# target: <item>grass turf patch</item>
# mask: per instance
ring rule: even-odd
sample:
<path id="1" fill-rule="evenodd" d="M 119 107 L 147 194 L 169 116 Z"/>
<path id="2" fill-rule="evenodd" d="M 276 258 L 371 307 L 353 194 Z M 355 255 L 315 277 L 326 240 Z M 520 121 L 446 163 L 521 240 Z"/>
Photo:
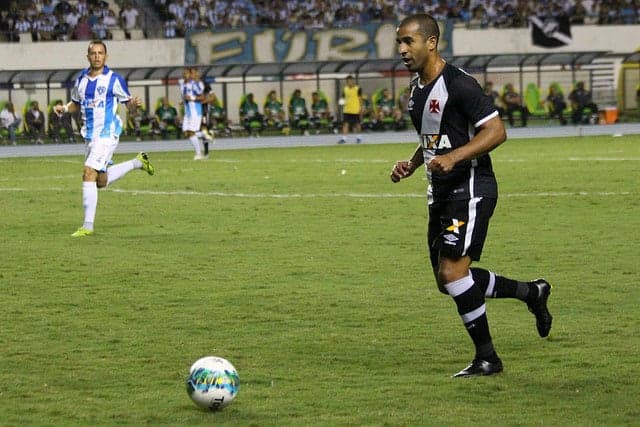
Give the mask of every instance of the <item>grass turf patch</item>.
<path id="1" fill-rule="evenodd" d="M 549 303 L 555 322 L 549 339 L 540 340 L 526 305 L 512 300 L 489 300 L 488 313 L 495 344 L 505 364 L 505 373 L 495 377 L 456 381 L 448 377 L 470 361 L 474 352 L 452 301 L 436 290 L 425 247 L 426 213 L 424 173 L 394 185 L 388 178 L 392 163 L 413 153 L 414 145 L 398 144 L 214 152 L 209 161 L 193 162 L 189 153 L 150 153 L 157 171 L 153 178 L 136 170 L 99 195 L 95 236 L 76 240 L 69 236 L 81 223 L 80 157 L 0 159 L 0 199 L 3 204 L 0 359 L 0 425 L 173 424 L 298 425 L 633 424 L 638 420 L 637 303 L 640 297 L 636 259 L 640 201 L 638 190 L 640 138 L 628 136 L 509 141 L 492 154 L 501 194 L 480 265 L 510 277 L 529 280 L 543 275 L 555 286 Z M 228 358 L 239 371 L 242 386 L 234 404 L 219 413 L 200 412 L 189 400 L 184 384 L 190 364 L 205 354 Z M 133 157 L 118 154 L 116 162 Z"/>

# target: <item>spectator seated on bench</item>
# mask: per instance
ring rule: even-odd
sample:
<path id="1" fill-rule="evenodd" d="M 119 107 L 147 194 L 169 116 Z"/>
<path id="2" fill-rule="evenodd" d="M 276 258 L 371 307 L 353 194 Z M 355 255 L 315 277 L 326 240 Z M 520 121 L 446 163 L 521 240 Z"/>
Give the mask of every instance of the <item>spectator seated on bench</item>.
<path id="1" fill-rule="evenodd" d="M 232 134 L 226 110 L 221 101 L 214 92 L 210 92 L 208 101 L 209 107 L 209 121 L 211 128 L 215 134 L 223 134 L 229 136 Z"/>
<path id="2" fill-rule="evenodd" d="M 333 131 L 335 128 L 337 132 L 337 125 L 336 125 L 329 109 L 329 104 L 328 99 L 323 91 L 316 91 L 312 93 L 311 110 L 311 121 L 312 127 L 316 130 L 316 134 L 320 133 L 320 131 L 325 130 Z"/>
<path id="3" fill-rule="evenodd" d="M 25 133 L 29 135 L 31 143 L 40 144 L 44 144 L 45 130 L 45 122 L 46 122 L 44 113 L 40 110 L 38 101 L 33 100 L 25 105 L 24 118 Z"/>
<path id="4" fill-rule="evenodd" d="M 573 124 L 595 124 L 598 120 L 598 106 L 593 102 L 591 92 L 585 88 L 584 82 L 580 81 L 576 83 L 574 90 L 573 88 L 568 97 L 573 111 L 571 118 Z"/>
<path id="5" fill-rule="evenodd" d="M 402 120 L 402 115 L 399 109 L 396 108 L 395 102 L 388 88 L 377 89 L 372 96 L 372 102 L 378 130 L 394 130 L 398 129 L 398 123 Z"/>
<path id="6" fill-rule="evenodd" d="M 301 133 L 308 134 L 308 130 L 310 126 L 309 113 L 307 107 L 306 100 L 302 97 L 300 89 L 295 89 L 289 102 L 289 122 L 292 129 L 300 130 Z"/>
<path id="7" fill-rule="evenodd" d="M 48 107 L 48 131 L 49 135 L 57 145 L 58 143 L 64 142 L 61 131 L 64 131 L 65 136 L 67 143 L 76 143 L 72 125 L 72 120 L 70 112 L 62 112 L 55 108 L 56 106 L 60 107 L 64 105 L 63 100 L 59 99 L 52 102 Z"/>
<path id="8" fill-rule="evenodd" d="M 268 94 L 263 105 L 263 109 L 266 125 L 269 128 L 281 130 L 286 126 L 286 113 L 282 102 L 275 90 L 271 90 Z"/>
<path id="9" fill-rule="evenodd" d="M 15 109 L 12 102 L 2 102 L 0 105 L 0 134 L 3 138 L 8 136 L 9 142 L 13 145 L 17 145 L 17 138 L 22 132 L 20 128 L 22 121 L 21 117 L 15 113 Z"/>
<path id="10" fill-rule="evenodd" d="M 249 93 L 241 97 L 239 111 L 240 121 L 247 132 L 251 135 L 258 135 L 264 128 L 263 116 L 259 111 L 258 104 L 255 102 L 253 93 Z"/>
<path id="11" fill-rule="evenodd" d="M 549 92 L 547 98 L 546 97 L 547 108 L 549 112 L 549 118 L 557 118 L 560 122 L 561 125 L 566 125 L 567 121 L 564 116 L 564 113 L 567 106 L 562 91 L 558 85 L 553 85 L 553 84 L 549 86 Z"/>
<path id="12" fill-rule="evenodd" d="M 143 136 L 149 134 L 150 130 L 150 125 L 151 119 L 148 117 L 144 104 L 137 107 L 127 108 L 127 116 L 126 129 L 127 135 L 135 135 L 137 141 L 141 141 Z"/>
<path id="13" fill-rule="evenodd" d="M 181 134 L 181 125 L 177 110 L 169 101 L 167 97 L 162 97 L 157 100 L 154 116 L 151 120 L 151 128 L 154 135 L 161 135 L 163 139 L 167 139 L 169 133 L 175 133 L 175 138 L 180 140 Z"/>
<path id="14" fill-rule="evenodd" d="M 511 127 L 515 127 L 514 113 L 520 114 L 521 126 L 526 128 L 529 114 L 527 107 L 523 103 L 522 97 L 520 95 L 515 89 L 512 83 L 508 83 L 503 87 L 502 99 L 505 109 L 505 114 Z"/>

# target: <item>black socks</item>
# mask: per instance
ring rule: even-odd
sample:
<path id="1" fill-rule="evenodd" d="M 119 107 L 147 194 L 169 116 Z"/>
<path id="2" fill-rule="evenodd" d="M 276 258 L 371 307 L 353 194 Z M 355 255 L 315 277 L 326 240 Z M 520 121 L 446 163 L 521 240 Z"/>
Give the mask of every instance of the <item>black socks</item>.
<path id="1" fill-rule="evenodd" d="M 538 289 L 527 282 L 521 282 L 501 276 L 486 270 L 478 268 L 470 268 L 474 281 L 483 292 L 486 297 L 491 298 L 514 298 L 523 301 L 530 301 L 535 300 L 538 296 Z"/>

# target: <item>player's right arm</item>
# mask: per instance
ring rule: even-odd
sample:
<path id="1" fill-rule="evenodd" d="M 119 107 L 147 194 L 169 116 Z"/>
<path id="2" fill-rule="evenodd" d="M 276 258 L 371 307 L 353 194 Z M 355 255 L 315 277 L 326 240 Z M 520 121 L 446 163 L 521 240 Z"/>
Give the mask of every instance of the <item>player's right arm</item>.
<path id="1" fill-rule="evenodd" d="M 59 105 L 55 107 L 56 111 L 60 114 L 65 112 L 72 113 L 72 114 L 78 111 L 79 107 L 79 105 L 72 101 L 71 101 L 66 104 L 62 105 Z"/>
<path id="2" fill-rule="evenodd" d="M 61 114 L 66 112 L 74 114 L 80 110 L 80 99 L 79 92 L 78 88 L 81 80 L 84 74 L 82 74 L 76 79 L 71 91 L 71 100 L 66 104 L 59 106 L 53 107 Z"/>
<path id="3" fill-rule="evenodd" d="M 392 182 L 396 183 L 403 179 L 408 177 L 412 175 L 417 168 L 424 164 L 424 158 L 421 144 L 419 145 L 410 160 L 402 160 L 397 162 L 394 166 L 390 175 L 390 178 Z"/>

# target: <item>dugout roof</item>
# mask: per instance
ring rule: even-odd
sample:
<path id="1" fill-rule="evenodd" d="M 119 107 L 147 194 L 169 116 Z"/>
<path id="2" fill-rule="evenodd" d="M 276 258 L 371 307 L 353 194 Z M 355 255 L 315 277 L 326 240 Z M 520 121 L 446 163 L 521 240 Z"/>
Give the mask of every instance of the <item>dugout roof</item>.
<path id="1" fill-rule="evenodd" d="M 387 76 L 401 75 L 407 72 L 401 60 L 397 59 L 365 59 L 361 60 L 309 62 L 277 63 L 223 64 L 197 66 L 205 80 L 209 82 L 245 82 L 315 79 L 342 78 L 348 74 L 352 74 L 356 77 L 366 77 L 371 74 Z M 599 51 L 591 52 L 563 52 L 528 54 L 478 55 L 455 56 L 446 58 L 450 63 L 472 72 L 485 72 L 490 68 L 513 67 L 522 68 L 531 66 L 538 67 L 558 65 L 563 66 L 577 66 L 589 64 L 595 59 L 604 56 L 607 52 Z M 10 89 L 25 87 L 48 88 L 69 87 L 79 70 L 0 70 L 0 89 Z M 183 67 L 120 68 L 116 69 L 129 81 L 155 81 L 159 84 L 169 84 L 181 78 Z M 628 56 L 625 61 L 638 60 L 640 56 L 638 52 Z"/>
<path id="2" fill-rule="evenodd" d="M 638 51 L 625 56 L 625 57 L 622 62 L 625 63 L 636 63 L 640 62 L 640 51 Z"/>

